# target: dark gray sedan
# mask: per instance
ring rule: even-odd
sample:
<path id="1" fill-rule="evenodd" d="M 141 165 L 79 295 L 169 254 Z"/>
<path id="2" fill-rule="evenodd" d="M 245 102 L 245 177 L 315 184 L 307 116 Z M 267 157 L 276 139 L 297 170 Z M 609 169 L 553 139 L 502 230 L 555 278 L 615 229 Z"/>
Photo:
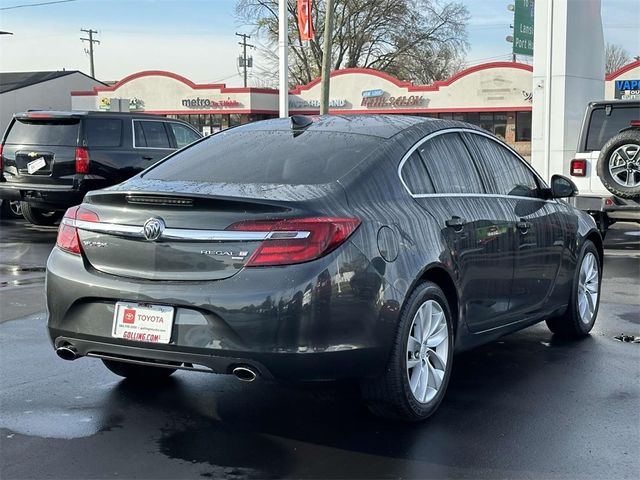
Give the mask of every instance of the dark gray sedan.
<path id="1" fill-rule="evenodd" d="M 597 316 L 602 265 L 602 241 L 592 218 L 560 199 L 576 194 L 574 185 L 564 177 L 554 176 L 549 187 L 514 150 L 479 128 L 458 122 L 401 116 L 331 116 L 268 120 L 230 129 L 197 142 L 120 185 L 88 193 L 82 205 L 67 210 L 47 266 L 48 329 L 58 356 L 71 361 L 84 356 L 100 358 L 116 374 L 140 381 L 162 380 L 179 368 L 235 375 L 246 382 L 261 378 L 308 380 L 348 378 L 360 380 L 364 399 L 375 414 L 411 420 L 428 418 L 442 401 L 452 369 L 453 354 L 544 320 L 556 334 L 582 336 L 589 333 Z"/>

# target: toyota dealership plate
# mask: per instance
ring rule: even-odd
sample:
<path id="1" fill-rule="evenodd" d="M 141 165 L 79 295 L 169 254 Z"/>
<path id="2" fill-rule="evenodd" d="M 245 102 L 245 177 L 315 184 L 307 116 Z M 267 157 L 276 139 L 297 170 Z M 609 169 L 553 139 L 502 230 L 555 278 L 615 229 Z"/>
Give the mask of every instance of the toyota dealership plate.
<path id="1" fill-rule="evenodd" d="M 174 307 L 136 303 L 122 302 L 116 302 L 115 309 L 112 335 L 116 338 L 142 342 L 166 344 L 170 342 L 173 323 Z"/>

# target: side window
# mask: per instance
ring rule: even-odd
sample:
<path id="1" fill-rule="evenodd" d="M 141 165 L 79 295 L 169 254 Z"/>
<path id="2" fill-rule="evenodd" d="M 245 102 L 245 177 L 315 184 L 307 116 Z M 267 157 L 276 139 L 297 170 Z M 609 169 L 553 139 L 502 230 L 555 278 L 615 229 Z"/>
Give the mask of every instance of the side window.
<path id="1" fill-rule="evenodd" d="M 199 139 L 200 137 L 196 132 L 189 128 L 184 125 L 170 121 L 169 125 L 174 135 L 176 142 L 178 148 L 181 148 Z"/>
<path id="2" fill-rule="evenodd" d="M 504 195 L 531 197 L 539 197 L 539 186 L 535 176 L 523 161 L 506 148 L 497 142 L 481 135 L 465 133 L 465 139 L 478 161 L 479 166 L 485 173 L 489 182 L 487 187 L 490 193 Z"/>
<path id="3" fill-rule="evenodd" d="M 158 121 L 136 121 L 133 123 L 140 123 L 146 142 L 146 147 L 151 148 L 172 148 L 164 124 L 166 122 Z M 136 134 L 136 146 L 142 146 L 138 141 L 138 137 Z M 138 129 L 136 129 L 137 134 Z"/>
<path id="4" fill-rule="evenodd" d="M 418 151 L 423 161 L 436 193 L 484 193 L 484 189 L 480 175 L 471 157 L 469 152 L 458 133 L 447 133 L 428 140 L 419 147 Z"/>
<path id="5" fill-rule="evenodd" d="M 412 194 L 426 194 L 435 192 L 433 185 L 429 177 L 425 166 L 418 152 L 414 151 L 403 165 L 400 173 L 403 180 Z"/>
<path id="6" fill-rule="evenodd" d="M 142 126 L 142 122 L 138 121 L 134 121 L 134 147 L 147 147 L 147 143 Z"/>
<path id="7" fill-rule="evenodd" d="M 122 135 L 122 120 L 111 118 L 87 118 L 84 122 L 85 136 L 88 147 L 117 147 L 121 145 Z"/>

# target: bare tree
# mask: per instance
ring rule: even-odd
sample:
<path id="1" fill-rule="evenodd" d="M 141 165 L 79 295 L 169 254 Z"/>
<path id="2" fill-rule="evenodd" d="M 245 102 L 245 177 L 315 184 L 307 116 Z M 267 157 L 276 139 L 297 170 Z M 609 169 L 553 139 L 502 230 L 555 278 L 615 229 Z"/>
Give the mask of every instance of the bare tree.
<path id="1" fill-rule="evenodd" d="M 403 79 L 421 83 L 429 83 L 449 77 L 460 69 L 468 46 L 466 27 L 469 16 L 466 7 L 455 1 L 435 0 L 335 0 L 335 26 L 333 36 L 332 68 L 364 67 L 381 70 Z M 325 13 L 323 0 L 313 2 L 313 16 L 315 27 L 315 38 L 304 44 L 300 39 L 297 26 L 297 12 L 295 0 L 288 0 L 289 15 L 290 75 L 292 83 L 305 84 L 319 76 L 322 63 L 322 49 Z M 261 73 L 263 78 L 276 75 L 278 27 L 278 0 L 238 0 L 236 14 L 243 21 L 253 26 L 261 41 L 261 53 L 266 62 Z"/>
<path id="2" fill-rule="evenodd" d="M 623 47 L 616 44 L 607 43 L 605 50 L 605 64 L 606 74 L 609 74 L 618 70 L 625 65 L 631 62 L 631 54 Z"/>

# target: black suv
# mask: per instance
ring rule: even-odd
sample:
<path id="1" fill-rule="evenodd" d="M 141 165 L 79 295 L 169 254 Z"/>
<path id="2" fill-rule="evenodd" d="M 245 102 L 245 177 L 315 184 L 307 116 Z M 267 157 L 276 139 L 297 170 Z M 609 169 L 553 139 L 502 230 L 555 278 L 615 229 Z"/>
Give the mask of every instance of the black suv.
<path id="1" fill-rule="evenodd" d="M 188 124 L 180 121 L 151 115 L 99 112 L 86 112 L 31 111 L 15 115 L 4 136 L 0 148 L 0 166 L 2 173 L 0 180 L 0 198 L 9 201 L 21 201 L 23 215 L 29 222 L 39 225 L 50 225 L 56 222 L 68 207 L 81 203 L 86 192 L 120 183 L 155 163 L 177 149 L 181 148 L 200 138 L 200 134 Z"/>

